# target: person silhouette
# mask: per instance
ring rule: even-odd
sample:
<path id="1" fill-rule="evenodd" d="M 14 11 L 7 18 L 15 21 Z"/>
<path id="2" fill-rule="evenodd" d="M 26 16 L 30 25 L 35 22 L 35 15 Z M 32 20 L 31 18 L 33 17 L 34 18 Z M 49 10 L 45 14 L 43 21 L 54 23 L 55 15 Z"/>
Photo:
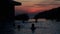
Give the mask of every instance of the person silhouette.
<path id="1" fill-rule="evenodd" d="M 34 33 L 36 28 L 33 23 L 31 28 L 32 32 L 33 33 Z"/>
<path id="2" fill-rule="evenodd" d="M 20 25 L 17 25 L 17 28 L 19 32 L 20 30 Z"/>

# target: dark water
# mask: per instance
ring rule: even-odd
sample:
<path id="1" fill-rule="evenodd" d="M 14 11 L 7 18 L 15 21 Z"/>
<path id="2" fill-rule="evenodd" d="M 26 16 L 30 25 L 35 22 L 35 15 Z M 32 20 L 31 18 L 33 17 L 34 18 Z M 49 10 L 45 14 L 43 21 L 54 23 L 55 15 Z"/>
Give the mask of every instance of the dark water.
<path id="1" fill-rule="evenodd" d="M 31 24 L 33 23 L 26 22 L 28 23 L 23 23 L 20 21 L 15 21 L 15 26 L 16 24 L 15 28 L 16 26 L 15 30 L 15 34 L 60 34 L 60 29 L 59 25 L 60 27 L 60 22 L 52 21 L 48 20 L 46 21 L 42 21 L 35 23 L 34 22 L 36 29 L 34 33 L 32 33 L 32 32 L 30 28 L 31 28 Z M 20 28 L 21 26 L 20 30 L 21 31 L 18 31 L 17 26 L 17 25 L 21 25 Z"/>

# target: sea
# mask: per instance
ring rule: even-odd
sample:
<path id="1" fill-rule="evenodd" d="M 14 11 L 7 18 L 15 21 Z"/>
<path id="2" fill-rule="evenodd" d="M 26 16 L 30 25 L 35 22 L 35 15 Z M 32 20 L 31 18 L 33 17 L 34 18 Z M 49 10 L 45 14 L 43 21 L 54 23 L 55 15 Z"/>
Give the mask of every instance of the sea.
<path id="1" fill-rule="evenodd" d="M 15 20 L 15 27 L 14 32 L 15 34 L 60 34 L 60 22 L 58 22 L 55 20 L 51 20 L 41 19 L 36 22 L 35 21 L 33 18 L 31 21 L 31 19 L 27 21 L 24 22 L 26 23 L 21 23 L 23 22 L 19 20 Z M 36 26 L 35 32 L 33 33 L 32 32 L 31 28 L 32 26 L 33 23 L 35 28 Z M 18 25 L 20 25 L 20 29 L 17 28 Z"/>

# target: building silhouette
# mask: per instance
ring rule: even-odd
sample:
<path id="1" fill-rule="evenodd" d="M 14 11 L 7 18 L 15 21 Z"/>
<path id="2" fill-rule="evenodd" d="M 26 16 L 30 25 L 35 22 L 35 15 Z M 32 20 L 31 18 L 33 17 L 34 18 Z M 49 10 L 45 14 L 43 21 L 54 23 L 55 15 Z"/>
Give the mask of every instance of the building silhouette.
<path id="1" fill-rule="evenodd" d="M 14 15 L 15 17 L 14 13 L 15 9 L 14 11 L 14 6 L 17 5 L 21 5 L 22 4 L 11 0 L 1 0 L 0 3 L 1 1 L 0 6 L 0 34 L 14 34 L 14 25 L 13 27 L 14 21 Z M 16 4 L 16 3 L 17 3 L 18 4 Z"/>

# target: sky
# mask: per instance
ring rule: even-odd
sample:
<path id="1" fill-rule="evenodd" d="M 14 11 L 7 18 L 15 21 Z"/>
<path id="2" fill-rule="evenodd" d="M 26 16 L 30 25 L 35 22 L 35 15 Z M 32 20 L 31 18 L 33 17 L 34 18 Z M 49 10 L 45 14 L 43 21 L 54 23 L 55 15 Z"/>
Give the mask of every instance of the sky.
<path id="1" fill-rule="evenodd" d="M 21 2 L 23 4 L 19 6 L 15 6 L 15 14 L 22 14 L 22 13 L 35 14 L 41 12 L 43 12 L 47 10 L 49 10 L 55 8 L 60 7 L 60 0 L 15 0 L 13 1 Z"/>

